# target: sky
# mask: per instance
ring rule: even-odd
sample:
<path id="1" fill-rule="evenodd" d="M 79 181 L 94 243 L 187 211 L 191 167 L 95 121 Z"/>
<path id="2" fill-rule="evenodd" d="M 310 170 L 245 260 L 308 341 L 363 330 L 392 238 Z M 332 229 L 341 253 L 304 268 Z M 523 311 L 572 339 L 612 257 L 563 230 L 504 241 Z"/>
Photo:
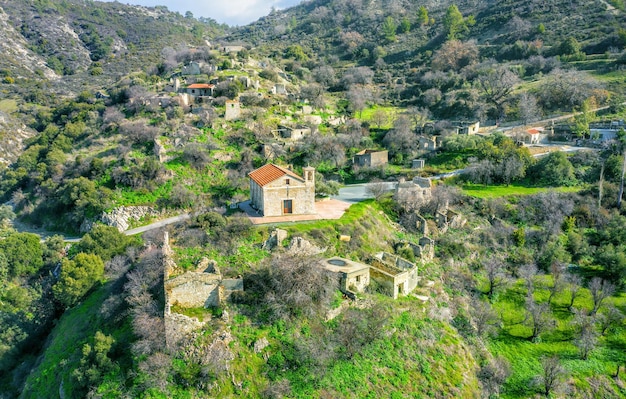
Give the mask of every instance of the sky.
<path id="1" fill-rule="evenodd" d="M 211 18 L 220 23 L 225 23 L 232 26 L 238 25 L 241 26 L 252 22 L 269 13 L 272 7 L 278 9 L 282 9 L 290 7 L 300 3 L 300 0 L 118 0 L 120 3 L 147 6 L 167 6 L 168 10 L 172 11 L 176 11 L 184 15 L 186 11 L 191 11 L 196 18 L 201 17 Z M 100 0 L 103 1 L 114 1 L 112 0 Z"/>

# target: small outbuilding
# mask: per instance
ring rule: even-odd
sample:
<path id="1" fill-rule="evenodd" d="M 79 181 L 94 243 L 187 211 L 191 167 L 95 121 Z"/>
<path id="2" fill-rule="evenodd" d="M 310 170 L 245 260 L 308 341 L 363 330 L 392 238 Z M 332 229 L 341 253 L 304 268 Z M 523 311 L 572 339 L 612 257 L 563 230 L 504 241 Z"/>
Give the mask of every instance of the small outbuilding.
<path id="1" fill-rule="evenodd" d="M 388 164 L 388 151 L 386 150 L 379 151 L 366 149 L 355 154 L 353 158 L 353 164 L 357 166 L 364 167 L 374 167 L 383 166 Z"/>

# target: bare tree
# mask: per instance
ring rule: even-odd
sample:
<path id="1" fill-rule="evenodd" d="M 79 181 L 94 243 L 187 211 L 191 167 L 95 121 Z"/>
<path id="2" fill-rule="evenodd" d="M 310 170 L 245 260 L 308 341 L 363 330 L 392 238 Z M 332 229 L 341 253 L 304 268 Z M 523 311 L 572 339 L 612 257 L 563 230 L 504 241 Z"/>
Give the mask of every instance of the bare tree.
<path id="1" fill-rule="evenodd" d="M 594 277 L 591 281 L 588 288 L 589 288 L 593 301 L 594 305 L 592 309 L 589 314 L 591 315 L 595 315 L 605 299 L 611 296 L 615 291 L 615 286 L 609 282 L 598 277 Z"/>
<path id="2" fill-rule="evenodd" d="M 584 329 L 581 333 L 573 342 L 578 349 L 582 359 L 587 360 L 589 353 L 596 347 L 598 340 L 598 336 L 597 332 L 593 329 Z"/>
<path id="3" fill-rule="evenodd" d="M 373 113 L 372 117 L 372 121 L 380 128 L 386 125 L 389 121 L 389 114 L 386 110 L 382 109 L 378 109 Z"/>
<path id="4" fill-rule="evenodd" d="M 507 186 L 511 184 L 512 181 L 523 178 L 525 174 L 525 166 L 523 161 L 517 157 L 510 157 L 503 160 L 501 164 L 501 177 L 504 182 Z"/>
<path id="5" fill-rule="evenodd" d="M 600 328 L 601 335 L 604 335 L 613 328 L 622 324 L 625 318 L 623 313 L 617 308 L 613 305 L 609 304 L 606 308 L 605 312 L 597 314 L 596 319 L 597 324 Z"/>
<path id="6" fill-rule="evenodd" d="M 478 60 L 479 54 L 478 46 L 475 41 L 462 42 L 457 40 L 450 40 L 445 42 L 439 50 L 434 54 L 432 64 L 434 69 L 444 71 L 452 69 L 451 70 L 457 71 L 466 66 L 474 63 Z"/>
<path id="7" fill-rule="evenodd" d="M 313 316 L 324 312 L 328 307 L 333 294 L 338 287 L 338 282 L 335 277 L 324 269 L 317 258 L 311 257 L 288 255 L 276 255 L 263 264 L 257 271 L 245 277 L 246 291 L 251 299 L 261 311 L 266 311 L 269 317 L 275 319 L 288 319 L 301 316 Z"/>
<path id="8" fill-rule="evenodd" d="M 526 301 L 527 318 L 526 321 L 530 326 L 532 330 L 532 334 L 529 338 L 534 342 L 538 340 L 539 336 L 553 327 L 555 322 L 549 307 L 546 303 L 537 304 L 532 297 L 528 297 Z"/>
<path id="9" fill-rule="evenodd" d="M 480 184 L 491 184 L 493 179 L 494 170 L 494 166 L 492 162 L 486 159 L 479 161 L 475 162 L 468 167 L 465 172 L 469 177 L 472 182 Z"/>
<path id="10" fill-rule="evenodd" d="M 314 69 L 312 72 L 314 79 L 326 89 L 332 86 L 336 83 L 336 75 L 335 70 L 330 65 L 324 65 Z"/>
<path id="11" fill-rule="evenodd" d="M 366 106 L 368 101 L 372 100 L 372 93 L 367 87 L 358 85 L 354 85 L 350 87 L 347 93 L 347 97 L 349 104 L 349 108 L 354 114 L 361 113 Z"/>
<path id="12" fill-rule="evenodd" d="M 401 114 L 394 122 L 394 127 L 384 136 L 383 143 L 388 150 L 391 156 L 403 158 L 410 156 L 417 150 L 419 144 L 414 134 L 411 129 L 411 124 L 409 119 L 405 116 Z"/>
<path id="13" fill-rule="evenodd" d="M 516 15 L 507 22 L 506 26 L 506 30 L 509 34 L 513 40 L 518 40 L 526 36 L 532 27 L 532 24 L 528 21 L 523 19 Z"/>
<path id="14" fill-rule="evenodd" d="M 537 275 L 538 271 L 536 264 L 532 264 L 524 265 L 520 267 L 518 273 L 520 277 L 524 279 L 527 291 L 527 296 L 530 297 L 534 294 L 534 280 Z"/>
<path id="15" fill-rule="evenodd" d="M 593 317 L 586 314 L 582 311 L 576 311 L 573 323 L 577 331 L 577 335 L 573 342 L 578 349 L 582 359 L 587 360 L 589 353 L 596 347 L 598 340 L 598 334 L 595 327 L 596 319 Z"/>
<path id="16" fill-rule="evenodd" d="M 562 263 L 557 261 L 551 264 L 550 269 L 551 275 L 553 280 L 553 284 L 549 289 L 550 294 L 547 302 L 549 306 L 552 300 L 556 294 L 562 291 L 565 284 L 565 276 L 564 274 L 566 266 Z"/>
<path id="17" fill-rule="evenodd" d="M 541 117 L 541 110 L 538 104 L 536 97 L 526 92 L 520 94 L 518 101 L 519 117 L 523 124 L 527 124 L 533 122 L 537 120 Z"/>
<path id="18" fill-rule="evenodd" d="M 496 116 L 499 120 L 504 117 L 505 105 L 508 101 L 511 93 L 519 81 L 519 77 L 509 69 L 505 67 L 497 67 L 495 68 L 489 68 L 482 70 L 478 77 L 477 82 L 480 89 L 487 102 L 491 103 L 496 108 Z"/>
<path id="19" fill-rule="evenodd" d="M 511 373 L 511 369 L 509 361 L 502 357 L 497 357 L 483 365 L 478 372 L 478 378 L 482 385 L 484 391 L 487 397 L 499 396 L 500 390 L 506 380 Z"/>
<path id="20" fill-rule="evenodd" d="M 422 130 L 426 123 L 431 117 L 429 108 L 419 107 L 412 107 L 408 109 L 408 113 L 415 127 L 415 130 L 419 132 Z"/>
<path id="21" fill-rule="evenodd" d="M 477 335 L 483 337 L 491 334 L 496 328 L 500 320 L 497 314 L 489 303 L 474 297 L 471 303 L 470 314 L 476 330 Z"/>
<path id="22" fill-rule="evenodd" d="M 313 83 L 301 87 L 301 95 L 303 99 L 308 100 L 311 105 L 316 108 L 321 109 L 325 108 L 325 100 L 324 96 L 325 90 L 320 84 Z"/>
<path id="23" fill-rule="evenodd" d="M 546 397 L 549 397 L 551 393 L 558 390 L 561 385 L 565 371 L 558 358 L 555 354 L 554 356 L 544 357 L 540 360 L 542 368 L 542 372 L 538 377 L 538 381 L 542 388 L 543 392 Z"/>
<path id="24" fill-rule="evenodd" d="M 567 288 L 570 294 L 570 300 L 568 306 L 568 311 L 572 311 L 574 303 L 576 299 L 580 295 L 582 287 L 582 280 L 580 276 L 571 273 L 566 275 L 567 284 Z"/>
<path id="25" fill-rule="evenodd" d="M 365 190 L 367 195 L 373 197 L 376 201 L 380 201 L 380 200 L 386 193 L 390 191 L 386 182 L 382 181 L 375 181 L 368 184 L 367 185 Z"/>
<path id="26" fill-rule="evenodd" d="M 490 256 L 492 257 L 487 258 L 483 265 L 483 270 L 487 283 L 487 296 L 491 302 L 495 291 L 499 288 L 507 284 L 508 280 L 507 276 L 504 262 L 500 259 L 494 256 Z"/>

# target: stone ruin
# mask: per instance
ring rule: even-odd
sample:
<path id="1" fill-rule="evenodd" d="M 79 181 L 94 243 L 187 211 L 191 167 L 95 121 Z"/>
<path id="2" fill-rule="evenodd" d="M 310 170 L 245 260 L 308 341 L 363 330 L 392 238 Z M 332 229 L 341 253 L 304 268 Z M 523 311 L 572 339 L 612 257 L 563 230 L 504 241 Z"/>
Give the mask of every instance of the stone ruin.
<path id="1" fill-rule="evenodd" d="M 401 294 L 406 295 L 410 294 L 417 286 L 420 280 L 417 265 L 396 255 L 390 254 L 386 252 L 382 252 L 375 255 L 370 261 L 370 275 L 371 279 L 379 283 L 387 295 L 395 299 Z"/>
<path id="2" fill-rule="evenodd" d="M 195 271 L 191 271 L 169 278 L 178 269 L 172 257 L 168 234 L 166 231 L 162 248 L 164 261 L 164 282 L 165 304 L 164 314 L 166 330 L 166 342 L 168 346 L 174 345 L 184 337 L 204 324 L 195 318 L 172 312 L 172 306 L 178 306 L 184 308 L 208 308 L 221 306 L 228 301 L 234 292 L 243 291 L 243 278 L 229 279 L 224 278 L 218 268 L 216 262 L 205 258 L 201 259 Z M 224 310 L 224 315 L 228 314 Z"/>
<path id="3" fill-rule="evenodd" d="M 395 200 L 401 203 L 421 203 L 429 201 L 432 197 L 432 182 L 430 178 L 414 177 L 410 182 L 403 179 L 400 179 L 396 188 L 394 196 Z"/>
<path id="4" fill-rule="evenodd" d="M 286 230 L 276 228 L 270 233 L 270 237 L 263 243 L 262 248 L 266 250 L 270 251 L 280 246 L 281 246 L 282 242 L 287 238 L 288 234 Z"/>
<path id="5" fill-rule="evenodd" d="M 444 233 L 450 228 L 454 228 L 454 229 L 463 227 L 467 223 L 467 219 L 464 218 L 460 213 L 453 211 L 448 208 L 447 202 L 442 208 L 437 211 L 435 216 L 435 220 L 440 231 Z"/>
<path id="6" fill-rule="evenodd" d="M 293 237 L 285 250 L 288 254 L 308 256 L 316 255 L 324 253 L 327 249 L 327 247 L 323 248 L 318 247 L 302 237 Z M 270 236 L 262 245 L 262 249 L 270 251 L 278 249 L 283 249 L 282 246 L 283 241 L 287 239 L 288 235 L 287 231 L 276 228 L 270 232 Z"/>

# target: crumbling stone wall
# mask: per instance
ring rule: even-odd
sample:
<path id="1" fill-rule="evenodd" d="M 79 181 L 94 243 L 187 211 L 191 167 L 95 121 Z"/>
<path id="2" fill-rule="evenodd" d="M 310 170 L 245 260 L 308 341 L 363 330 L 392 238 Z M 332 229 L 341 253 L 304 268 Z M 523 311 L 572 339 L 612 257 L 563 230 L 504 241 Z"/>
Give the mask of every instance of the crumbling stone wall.
<path id="1" fill-rule="evenodd" d="M 188 272 L 165 282 L 165 288 L 168 293 L 168 296 L 170 305 L 176 305 L 187 308 L 204 307 L 217 307 L 220 303 L 219 287 L 222 280 L 221 275 L 210 273 L 204 273 Z"/>

